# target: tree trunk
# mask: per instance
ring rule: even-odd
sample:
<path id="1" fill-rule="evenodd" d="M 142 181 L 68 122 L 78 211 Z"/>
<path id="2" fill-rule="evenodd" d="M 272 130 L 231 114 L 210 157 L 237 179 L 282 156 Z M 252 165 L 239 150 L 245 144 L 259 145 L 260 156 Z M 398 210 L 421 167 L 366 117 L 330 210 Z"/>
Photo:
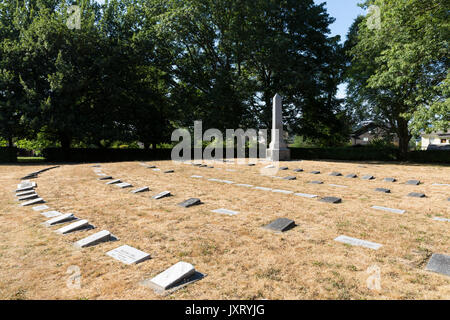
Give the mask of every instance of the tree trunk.
<path id="1" fill-rule="evenodd" d="M 8 144 L 9 148 L 12 148 L 13 146 L 13 138 L 14 137 L 10 136 L 8 138 Z"/>
<path id="2" fill-rule="evenodd" d="M 150 146 L 151 145 L 147 142 L 143 142 L 144 148 L 146 150 L 148 150 Z"/>
<path id="3" fill-rule="evenodd" d="M 70 149 L 71 144 L 71 140 L 73 140 L 67 135 L 61 135 L 60 137 L 61 147 L 66 150 Z"/>
<path id="4" fill-rule="evenodd" d="M 403 160 L 401 161 L 407 160 L 407 156 L 409 144 L 409 142 L 412 136 L 409 131 L 408 128 L 408 121 L 402 118 L 397 121 L 398 125 L 398 129 L 397 132 L 399 140 L 399 149 L 398 160 Z"/>

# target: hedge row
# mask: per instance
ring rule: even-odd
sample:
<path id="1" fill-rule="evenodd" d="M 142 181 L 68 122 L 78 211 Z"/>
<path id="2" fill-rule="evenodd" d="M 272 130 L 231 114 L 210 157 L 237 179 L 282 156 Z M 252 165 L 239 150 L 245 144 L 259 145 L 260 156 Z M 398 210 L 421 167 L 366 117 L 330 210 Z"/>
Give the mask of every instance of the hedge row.
<path id="1" fill-rule="evenodd" d="M 17 148 L 13 147 L 14 148 L 6 147 L 0 147 L 0 163 L 6 163 L 17 162 L 17 152 L 18 152 Z"/>
<path id="2" fill-rule="evenodd" d="M 82 148 L 65 150 L 58 148 L 48 148 L 43 150 L 43 154 L 47 161 L 54 162 L 102 162 L 131 161 L 140 160 L 144 161 L 159 160 L 171 160 L 171 149 L 81 149 Z M 397 161 L 398 150 L 394 148 L 352 147 L 337 147 L 335 148 L 291 148 L 291 159 L 317 160 L 321 159 L 336 160 L 361 161 Z M 450 150 L 434 150 L 430 151 L 413 151 L 408 153 L 408 160 L 412 162 L 423 163 L 450 163 Z M 223 156 L 226 157 L 226 150 L 223 150 Z M 194 150 L 192 150 L 191 159 L 194 155 Z M 246 149 L 246 157 L 248 157 L 248 149 Z M 233 151 L 236 157 L 236 150 Z"/>

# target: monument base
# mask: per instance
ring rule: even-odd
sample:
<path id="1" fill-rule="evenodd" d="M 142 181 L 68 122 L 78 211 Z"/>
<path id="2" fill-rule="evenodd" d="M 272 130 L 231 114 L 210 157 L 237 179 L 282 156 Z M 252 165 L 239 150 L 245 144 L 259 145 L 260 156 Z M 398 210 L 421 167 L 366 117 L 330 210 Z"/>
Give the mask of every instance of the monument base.
<path id="1" fill-rule="evenodd" d="M 290 149 L 286 148 L 287 149 L 267 149 L 266 152 L 266 158 L 268 158 L 273 161 L 288 161 L 292 158 L 291 157 Z M 278 159 L 276 156 L 278 152 Z"/>

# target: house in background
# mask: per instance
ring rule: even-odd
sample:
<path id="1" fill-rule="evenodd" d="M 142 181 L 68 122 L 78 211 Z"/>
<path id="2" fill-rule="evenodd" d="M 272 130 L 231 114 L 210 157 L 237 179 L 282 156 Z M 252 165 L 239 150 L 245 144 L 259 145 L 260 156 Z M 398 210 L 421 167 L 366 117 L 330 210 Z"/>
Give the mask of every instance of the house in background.
<path id="1" fill-rule="evenodd" d="M 389 140 L 394 144 L 398 144 L 398 140 L 397 136 L 390 133 L 384 128 L 372 122 L 363 123 L 361 127 L 352 133 L 350 137 L 351 141 L 351 145 L 368 145 L 375 140 L 384 139 L 389 136 Z"/>
<path id="2" fill-rule="evenodd" d="M 449 149 L 450 151 L 450 131 L 445 132 L 436 132 L 428 134 L 422 134 L 421 137 L 421 149 L 424 150 L 428 150 Z"/>

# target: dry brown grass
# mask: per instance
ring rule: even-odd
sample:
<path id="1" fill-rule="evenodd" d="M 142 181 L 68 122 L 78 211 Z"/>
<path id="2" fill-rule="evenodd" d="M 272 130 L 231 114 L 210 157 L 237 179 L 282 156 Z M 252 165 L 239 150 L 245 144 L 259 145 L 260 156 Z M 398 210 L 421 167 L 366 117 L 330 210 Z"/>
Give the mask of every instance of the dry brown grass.
<path id="1" fill-rule="evenodd" d="M 89 220 L 97 229 L 60 236 L 40 224 L 47 219 L 30 209 L 18 206 L 13 191 L 22 176 L 45 165 L 0 166 L 0 187 L 3 195 L 0 202 L 0 298 L 5 299 L 450 299 L 450 278 L 423 270 L 432 253 L 449 254 L 449 223 L 431 220 L 433 216 L 450 217 L 448 198 L 450 187 L 430 185 L 434 183 L 450 183 L 450 168 L 441 166 L 382 164 L 355 163 L 303 161 L 281 163 L 291 168 L 302 167 L 305 172 L 279 171 L 278 176 L 296 175 L 296 181 L 279 180 L 259 175 L 259 170 L 264 164 L 251 167 L 234 164 L 215 164 L 215 167 L 232 168 L 239 172 L 177 165 L 167 161 L 153 163 L 163 169 L 175 169 L 175 173 L 166 174 L 148 169 L 135 162 L 102 164 L 103 172 L 139 187 L 148 185 L 152 191 L 136 195 L 98 180 L 90 164 L 66 165 L 39 175 L 37 190 L 51 208 Z M 192 263 L 198 271 L 208 274 L 206 278 L 166 297 L 162 297 L 139 285 L 139 281 L 155 275 L 180 260 Z M 336 205 L 322 203 L 316 200 L 206 181 L 207 177 L 326 196 L 340 196 L 344 202 Z M 128 244 L 151 254 L 152 259 L 137 265 L 127 266 L 105 255 L 109 250 L 124 244 Z M 121 239 L 117 242 L 111 242 L 80 250 L 73 247 L 72 242 L 105 228 Z M 297 227 L 283 234 L 275 234 L 260 228 L 278 217 L 286 217 L 295 220 Z M 352 247 L 332 240 L 341 234 L 383 244 L 378 251 L 360 247 Z M 365 282 L 369 275 L 366 271 L 372 264 L 381 268 L 381 291 L 369 290 Z M 82 289 L 67 289 L 67 268 L 72 265 L 78 266 L 82 274 Z M 373 175 L 378 178 L 373 181 L 327 176 L 331 171 Z M 177 203 L 191 197 L 199 197 L 205 204 L 187 209 L 178 207 Z M 369 209 L 372 204 L 407 210 L 403 216 Z M 222 207 L 241 212 L 235 216 L 220 215 L 209 211 Z M 175 196 L 153 201 L 150 196 L 168 189 Z M 411 191 L 424 192 L 428 197 L 424 199 L 405 197 Z M 415 178 L 424 182 L 418 186 L 406 186 L 404 181 Z M 392 194 L 374 193 L 375 187 L 391 188 Z M 382 177 L 395 177 L 400 181 L 392 184 L 382 182 Z M 350 186 L 346 189 L 327 186 L 330 183 Z M 324 180 L 324 185 L 307 184 L 312 180 Z M 312 175 L 306 172 L 320 169 L 321 175 Z M 202 175 L 204 179 L 189 178 L 193 174 Z"/>

